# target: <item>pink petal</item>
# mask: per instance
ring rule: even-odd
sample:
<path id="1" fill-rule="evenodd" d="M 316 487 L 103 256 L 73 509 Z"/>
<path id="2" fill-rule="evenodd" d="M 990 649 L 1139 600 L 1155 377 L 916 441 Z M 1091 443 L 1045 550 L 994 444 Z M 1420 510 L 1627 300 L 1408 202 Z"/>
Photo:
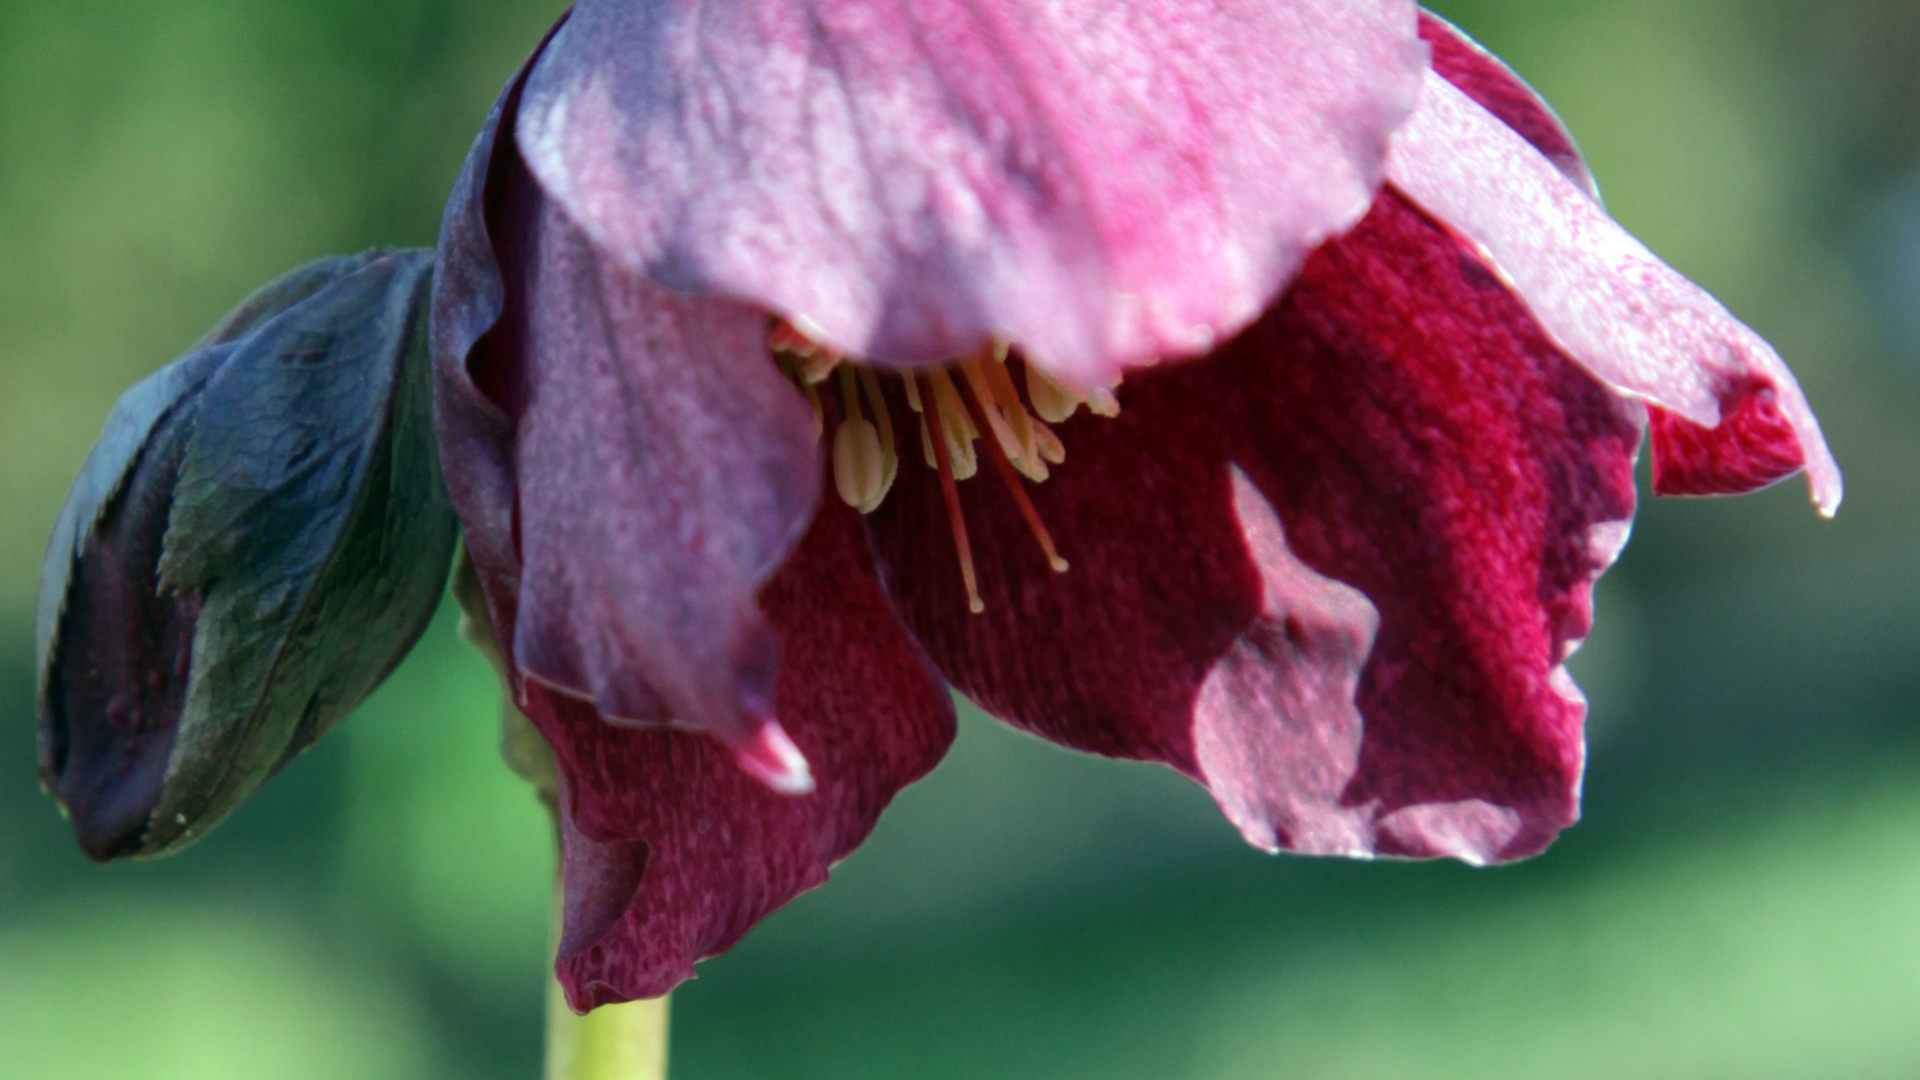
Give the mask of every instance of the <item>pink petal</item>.
<path id="1" fill-rule="evenodd" d="M 1501 60 L 1443 18 L 1423 9 L 1419 21 L 1420 36 L 1431 48 L 1431 69 L 1515 131 L 1572 181 L 1597 200 L 1598 189 L 1570 132 L 1545 100 Z"/>
<path id="2" fill-rule="evenodd" d="M 528 683 L 525 708 L 553 744 L 563 782 L 566 918 L 557 970 L 575 1009 L 663 994 L 692 974 L 694 961 L 726 950 L 762 917 L 828 878 L 829 869 L 862 842 L 894 794 L 935 766 L 955 733 L 952 703 L 912 640 L 897 622 L 874 573 L 856 515 L 831 501 L 760 599 L 785 644 L 776 699 L 779 717 L 811 765 L 818 786 L 810 796 L 778 795 L 740 772 L 725 746 L 685 730 L 620 728 L 602 722 L 585 703 Z"/>
<path id="3" fill-rule="evenodd" d="M 668 288 L 740 298 L 785 315 L 810 336 L 848 352 L 902 363 L 961 355 L 991 335 L 1016 341 L 1070 382 L 1104 383 L 1127 363 L 1199 352 L 1256 317 L 1315 245 L 1359 219 L 1376 189 L 1386 139 L 1411 106 L 1426 55 L 1406 0 L 1263 0 L 1015 3 L 1010 0 L 780 0 L 719 4 L 583 0 L 532 73 L 520 122 L 520 144 L 541 184 L 596 241 Z"/>
<path id="4" fill-rule="evenodd" d="M 1428 76 L 1420 106 L 1396 136 L 1387 171 L 1392 185 L 1483 250 L 1558 344 L 1601 380 L 1704 427 L 1715 427 L 1759 388 L 1770 390 L 1806 465 L 1814 501 L 1823 514 L 1832 515 L 1841 498 L 1841 477 L 1797 382 L 1771 347 L 1699 288 L 1662 262 L 1606 215 L 1597 203 L 1515 132 L 1442 77 Z M 1728 484 L 1768 466 L 1779 445 L 1766 446 L 1767 462 L 1744 461 L 1745 438 L 1729 431 L 1716 453 L 1701 458 L 1733 467 Z M 1656 456 L 1672 451 L 1664 440 L 1655 444 Z"/>
<path id="5" fill-rule="evenodd" d="M 946 675 L 985 708 L 1027 729 L 1084 750 L 1165 762 L 1204 782 L 1253 844 L 1314 852 L 1508 859 L 1536 852 L 1577 815 L 1584 703 L 1560 665 L 1589 628 L 1591 583 L 1623 542 L 1634 502 L 1632 462 L 1641 432 L 1640 409 L 1612 394 L 1554 348 L 1517 299 L 1450 234 L 1396 196 L 1384 196 L 1354 233 L 1317 251 L 1280 305 L 1208 359 L 1130 376 L 1117 420 L 1078 416 L 1059 427 L 1067 458 L 1031 495 L 1072 570 L 1051 574 L 1005 493 L 983 477 L 960 486 L 987 611 L 967 615 L 933 474 L 910 460 L 870 525 L 899 610 Z"/>
<path id="6" fill-rule="evenodd" d="M 779 641 L 753 598 L 811 517 L 820 479 L 809 410 L 768 358 L 765 314 L 734 301 L 672 294 L 611 262 L 539 191 L 504 138 L 495 146 L 483 135 L 449 210 L 441 250 L 435 329 L 439 412 L 450 483 L 499 627 L 508 627 L 515 671 L 594 702 L 603 716 L 646 722 L 669 720 L 746 744 L 770 718 Z"/>

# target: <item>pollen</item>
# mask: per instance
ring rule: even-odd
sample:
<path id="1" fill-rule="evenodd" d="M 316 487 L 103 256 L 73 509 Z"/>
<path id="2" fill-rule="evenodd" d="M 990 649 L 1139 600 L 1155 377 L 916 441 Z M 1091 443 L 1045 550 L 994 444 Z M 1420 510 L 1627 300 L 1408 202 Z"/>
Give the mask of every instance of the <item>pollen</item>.
<path id="1" fill-rule="evenodd" d="M 866 515 L 881 506 L 895 483 L 902 460 L 886 384 L 895 382 L 914 420 L 924 466 L 938 475 L 954 551 L 970 611 L 984 611 L 958 484 L 978 476 L 984 453 L 1053 572 L 1069 570 L 1026 487 L 1043 483 L 1066 461 L 1065 446 L 1050 425 L 1067 421 L 1084 405 L 1093 416 L 1117 417 L 1120 405 L 1111 387 L 1076 391 L 1051 378 L 1030 362 L 1024 364 L 1026 395 L 1020 394 L 1004 343 L 996 343 L 940 366 L 904 373 L 875 367 L 816 343 L 783 320 L 772 322 L 768 347 L 781 371 L 803 392 L 814 415 L 816 437 L 824 437 L 831 423 L 830 461 L 834 487 L 841 500 Z"/>

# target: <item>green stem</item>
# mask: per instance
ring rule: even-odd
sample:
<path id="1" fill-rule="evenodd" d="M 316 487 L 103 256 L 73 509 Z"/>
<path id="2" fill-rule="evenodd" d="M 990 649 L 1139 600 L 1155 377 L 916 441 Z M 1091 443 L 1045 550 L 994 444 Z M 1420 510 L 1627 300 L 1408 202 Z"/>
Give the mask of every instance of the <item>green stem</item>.
<path id="1" fill-rule="evenodd" d="M 669 1005 L 667 997 L 602 1006 L 582 1017 L 572 1012 L 557 981 L 549 985 L 546 1080 L 666 1080 Z"/>

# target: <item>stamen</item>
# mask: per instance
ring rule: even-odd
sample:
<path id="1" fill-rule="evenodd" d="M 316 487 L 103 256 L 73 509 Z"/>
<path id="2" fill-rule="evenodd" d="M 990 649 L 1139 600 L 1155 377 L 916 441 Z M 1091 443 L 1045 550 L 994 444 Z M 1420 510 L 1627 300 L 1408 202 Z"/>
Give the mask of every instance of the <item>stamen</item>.
<path id="1" fill-rule="evenodd" d="M 846 358 L 836 350 L 818 343 L 802 334 L 784 319 L 775 321 L 769 332 L 769 348 L 776 353 L 785 353 L 793 358 L 796 377 L 804 384 L 814 384 L 824 381 Z"/>
<path id="2" fill-rule="evenodd" d="M 1039 454 L 1047 462 L 1058 465 L 1065 461 L 1065 447 L 1057 435 L 1049 428 L 1036 422 L 1035 436 Z"/>
<path id="3" fill-rule="evenodd" d="M 1036 413 L 1048 423 L 1060 423 L 1070 418 L 1080 405 L 1080 399 L 1049 377 L 1035 364 L 1029 361 L 1025 366 L 1028 395 Z"/>
<path id="4" fill-rule="evenodd" d="M 871 369 L 861 365 L 858 369 L 858 376 L 874 414 L 881 446 L 883 481 L 881 497 L 890 491 L 898 472 L 898 457 L 895 447 L 895 437 L 888 404 L 882 391 L 877 377 Z"/>
<path id="5" fill-rule="evenodd" d="M 945 430 L 955 480 L 970 480 L 978 471 L 978 457 L 973 444 L 981 435 L 946 371 L 936 368 L 930 374 L 931 395 Z"/>
<path id="6" fill-rule="evenodd" d="M 949 442 L 941 415 L 942 409 L 922 409 L 922 415 L 931 429 L 931 442 L 935 455 L 960 569 L 971 613 L 978 614 L 984 611 L 984 604 L 978 592 L 974 567 L 957 486 L 948 451 Z M 910 387 L 919 378 L 927 378 L 926 393 L 937 401 L 933 376 L 909 374 L 905 377 Z"/>
<path id="7" fill-rule="evenodd" d="M 1027 362 L 1026 367 L 1028 391 L 1036 412 L 1049 423 L 1060 423 L 1068 419 L 1081 404 L 1086 404 L 1092 414 L 1107 418 L 1116 417 L 1120 410 L 1117 398 L 1110 388 L 1094 388 L 1082 393 L 1075 393 L 1053 379 L 1032 362 Z"/>
<path id="8" fill-rule="evenodd" d="M 1014 499 L 1019 510 L 1046 557 L 1052 570 L 1057 573 L 1064 573 L 1070 568 L 1069 563 L 1060 556 L 1049 533 L 1039 515 L 1006 453 L 996 439 L 986 439 L 985 443 L 1006 487 Z M 967 391 L 969 405 L 985 414 L 984 404 L 970 379 Z"/>
<path id="9" fill-rule="evenodd" d="M 875 428 L 861 413 L 857 378 L 850 364 L 840 368 L 843 411 L 842 419 L 836 430 L 832 457 L 835 485 L 842 500 L 862 513 L 869 513 L 878 506 L 886 493 L 888 479 L 880 438 Z"/>
<path id="10" fill-rule="evenodd" d="M 1037 482 L 1046 480 L 1045 466 L 1034 459 L 1037 469 L 1028 468 L 1026 449 L 1007 417 L 996 406 L 991 387 L 978 359 L 974 357 L 961 362 L 961 371 L 969 389 L 968 404 L 973 407 L 993 436 L 987 441 L 1000 447 L 1008 457 L 1018 456 L 1021 460 L 1015 467 Z"/>
<path id="11" fill-rule="evenodd" d="M 789 353 L 797 356 L 818 348 L 816 344 L 783 319 L 775 317 L 769 330 L 769 350 L 780 353 Z"/>
<path id="12" fill-rule="evenodd" d="M 1040 421 L 1033 417 L 1024 404 L 1005 365 L 1005 345 L 997 345 L 994 351 L 995 362 L 980 364 L 993 388 L 992 398 L 997 399 L 999 407 L 1010 421 L 1033 471 L 1027 474 L 1038 482 L 1045 480 L 1047 471 L 1037 451 L 1036 427 L 1040 426 Z"/>

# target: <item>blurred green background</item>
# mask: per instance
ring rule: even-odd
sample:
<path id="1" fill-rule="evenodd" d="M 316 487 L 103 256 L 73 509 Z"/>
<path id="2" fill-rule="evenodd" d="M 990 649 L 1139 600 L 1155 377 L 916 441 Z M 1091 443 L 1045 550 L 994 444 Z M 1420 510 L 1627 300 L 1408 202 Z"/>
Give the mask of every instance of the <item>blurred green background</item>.
<path id="1" fill-rule="evenodd" d="M 1574 665 L 1594 703 L 1586 821 L 1537 861 L 1497 871 L 1267 858 L 1241 846 L 1201 792 L 1161 770 L 1082 759 L 968 716 L 950 763 L 904 797 L 832 883 L 777 915 L 675 998 L 675 1076 L 694 1078 L 1512 1078 L 1845 1079 L 1920 1077 L 1920 5 L 1909 0 L 1456 0 L 1441 9 L 1506 56 L 1554 101 L 1582 140 L 1617 217 L 1770 337 L 1799 371 L 1849 476 L 1849 500 L 1837 523 L 1818 522 L 1798 481 L 1743 500 L 1648 504 L 1624 560 L 1601 587 L 1599 630 Z M 538 1072 L 550 853 L 539 809 L 497 761 L 492 677 L 455 639 L 449 613 L 376 699 L 203 845 L 155 865 L 89 866 L 34 778 L 30 609 L 43 546 L 58 503 L 119 390 L 181 349 L 254 284 L 309 257 L 384 243 L 432 244 L 442 198 L 495 91 L 560 8 L 553 0 L 0 0 L 0 864 L 0 1077 L 39 1080 L 530 1078 Z"/>

